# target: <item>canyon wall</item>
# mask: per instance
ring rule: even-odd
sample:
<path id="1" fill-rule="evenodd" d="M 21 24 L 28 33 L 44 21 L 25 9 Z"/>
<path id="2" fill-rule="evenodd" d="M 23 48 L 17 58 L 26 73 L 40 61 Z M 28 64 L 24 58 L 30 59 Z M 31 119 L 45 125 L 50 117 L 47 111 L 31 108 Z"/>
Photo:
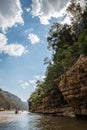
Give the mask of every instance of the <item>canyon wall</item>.
<path id="1" fill-rule="evenodd" d="M 65 100 L 69 103 L 73 110 L 76 116 L 77 115 L 87 115 L 87 57 L 84 57 L 82 54 L 76 63 L 75 63 L 71 69 L 67 72 L 65 73 L 67 74 L 63 75 L 56 80 L 55 81 L 58 86 L 58 87 L 62 93 L 63 96 Z"/>
<path id="2" fill-rule="evenodd" d="M 50 113 L 66 115 L 72 116 L 73 115 L 87 115 L 87 57 L 81 55 L 77 62 L 72 66 L 72 68 L 63 75 L 62 75 L 57 79 L 54 81 L 55 83 L 54 87 L 41 96 L 37 103 L 32 108 L 32 102 L 29 104 L 31 104 L 30 111 L 33 112 L 46 113 Z"/>

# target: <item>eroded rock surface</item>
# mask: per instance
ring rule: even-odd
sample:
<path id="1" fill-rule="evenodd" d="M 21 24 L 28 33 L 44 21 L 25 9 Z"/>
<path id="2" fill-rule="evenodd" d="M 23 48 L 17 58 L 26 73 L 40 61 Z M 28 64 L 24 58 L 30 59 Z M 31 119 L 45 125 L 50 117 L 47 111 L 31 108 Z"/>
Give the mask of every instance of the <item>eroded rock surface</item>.
<path id="1" fill-rule="evenodd" d="M 65 100 L 70 104 L 73 109 L 74 113 L 77 115 L 87 115 L 87 57 L 86 57 L 82 55 L 81 55 L 77 62 L 74 65 L 66 74 L 61 76 L 61 77 L 56 80 L 56 82 L 58 86 L 58 87 L 62 93 L 62 96 L 63 94 Z"/>
<path id="2" fill-rule="evenodd" d="M 55 113 L 59 114 L 62 113 L 64 115 L 87 115 L 87 57 L 81 55 L 77 62 L 72 66 L 72 68 L 63 75 L 62 75 L 57 79 L 55 81 L 56 85 L 46 93 L 43 95 L 41 97 L 38 101 L 34 107 L 33 108 L 31 104 L 30 111 L 33 112 L 50 113 Z"/>
<path id="3" fill-rule="evenodd" d="M 56 85 L 55 87 L 54 87 L 46 92 L 46 93 L 42 95 L 34 107 L 31 107 L 30 110 L 32 112 L 47 113 L 63 113 L 64 109 L 63 110 L 64 105 L 67 105 L 67 103 L 64 99 L 61 92 L 60 91 Z"/>

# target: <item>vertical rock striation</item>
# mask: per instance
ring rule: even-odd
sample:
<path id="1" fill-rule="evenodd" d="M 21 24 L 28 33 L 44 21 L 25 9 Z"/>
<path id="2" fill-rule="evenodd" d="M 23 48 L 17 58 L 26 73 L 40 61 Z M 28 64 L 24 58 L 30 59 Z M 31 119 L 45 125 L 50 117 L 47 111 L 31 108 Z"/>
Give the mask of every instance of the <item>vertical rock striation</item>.
<path id="1" fill-rule="evenodd" d="M 57 79 L 54 81 L 56 84 L 55 86 L 40 97 L 40 98 L 34 106 L 32 108 L 32 102 L 30 102 L 30 111 L 32 112 L 49 113 L 54 113 L 66 115 L 72 116 L 73 115 L 87 115 L 87 57 L 86 57 L 83 55 L 81 55 L 77 62 L 72 66 L 72 68 L 63 75 L 62 75 Z"/>
<path id="2" fill-rule="evenodd" d="M 79 59 L 78 60 L 68 72 L 65 72 L 67 73 L 61 76 L 56 80 L 54 81 L 57 83 L 58 87 L 62 93 L 62 94 L 64 97 L 64 98 L 70 105 L 73 109 L 74 114 L 77 115 L 87 115 L 87 57 L 86 57 L 82 55 L 81 55 Z"/>
<path id="3" fill-rule="evenodd" d="M 30 104 L 31 108 L 30 106 L 30 111 L 32 112 L 47 113 L 63 113 L 64 109 L 63 111 L 63 107 L 65 105 L 67 105 L 67 103 L 64 99 L 61 92 L 60 91 L 56 85 L 51 89 L 49 90 L 44 94 L 43 94 L 35 105 L 35 106 L 32 107 L 31 103 L 32 105 L 32 101 Z M 62 109 L 60 109 L 61 107 Z"/>

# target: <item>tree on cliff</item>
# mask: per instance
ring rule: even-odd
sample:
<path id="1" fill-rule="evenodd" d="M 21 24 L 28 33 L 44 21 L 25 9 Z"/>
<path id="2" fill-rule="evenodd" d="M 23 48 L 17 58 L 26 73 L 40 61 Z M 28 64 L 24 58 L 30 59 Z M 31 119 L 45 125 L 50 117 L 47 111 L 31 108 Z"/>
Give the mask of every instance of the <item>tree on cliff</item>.
<path id="1" fill-rule="evenodd" d="M 47 39 L 48 43 L 48 49 L 52 51 L 53 52 L 51 60 L 50 61 L 47 57 L 44 62 L 48 64 L 46 71 L 46 77 L 44 82 L 40 83 L 38 83 L 37 88 L 37 90 L 31 96 L 32 98 L 36 96 L 34 95 L 37 95 L 37 100 L 40 95 L 49 89 L 53 86 L 53 84 L 54 80 L 71 68 L 71 67 L 76 61 L 80 55 L 80 54 L 84 54 L 87 55 L 87 7 L 82 8 L 80 4 L 75 1 L 77 0 L 72 0 L 71 3 L 67 9 L 67 13 L 68 11 L 72 16 L 72 24 L 70 25 L 65 24 L 63 25 L 58 23 L 54 23 L 49 30 L 49 35 Z M 36 99 L 35 102 L 37 101 Z M 45 88 L 45 91 L 44 90 Z"/>
<path id="2" fill-rule="evenodd" d="M 66 72 L 66 71 L 70 69 L 70 68 L 76 61 L 80 55 L 80 54 L 84 54 L 87 55 L 87 22 L 87 7 L 82 8 L 79 3 L 76 3 L 76 1 L 71 1 L 71 3 L 67 9 L 68 12 L 71 13 L 73 19 L 72 20 L 72 24 L 70 25 L 64 24 L 66 25 L 62 25 L 58 23 L 54 23 L 49 31 L 49 35 L 47 39 L 48 43 L 48 49 L 52 50 L 53 51 L 52 60 L 53 64 L 51 65 L 49 64 L 47 68 L 46 75 L 46 81 L 45 79 L 47 86 L 48 84 L 50 88 L 52 85 L 53 80 L 58 77 L 62 74 Z"/>

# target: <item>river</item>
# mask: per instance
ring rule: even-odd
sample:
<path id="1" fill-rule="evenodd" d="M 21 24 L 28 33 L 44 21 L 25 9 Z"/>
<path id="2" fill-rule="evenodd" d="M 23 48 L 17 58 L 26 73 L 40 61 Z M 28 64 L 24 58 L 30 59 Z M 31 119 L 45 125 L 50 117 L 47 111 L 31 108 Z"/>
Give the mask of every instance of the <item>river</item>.
<path id="1" fill-rule="evenodd" d="M 87 130 L 87 120 L 78 119 L 66 117 L 58 117 L 50 115 L 33 114 L 32 113 L 24 112 L 23 112 L 19 114 L 14 114 L 14 112 L 0 112 L 0 130 Z"/>

